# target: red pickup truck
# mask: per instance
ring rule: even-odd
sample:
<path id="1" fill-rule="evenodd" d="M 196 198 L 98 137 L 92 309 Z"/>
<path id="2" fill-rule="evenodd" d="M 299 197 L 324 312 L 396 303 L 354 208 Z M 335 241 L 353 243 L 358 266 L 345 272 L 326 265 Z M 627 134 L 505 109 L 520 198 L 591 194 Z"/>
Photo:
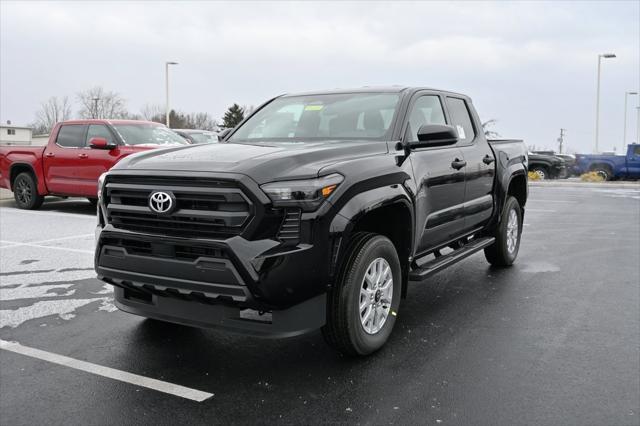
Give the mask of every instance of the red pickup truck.
<path id="1" fill-rule="evenodd" d="M 188 144 L 185 140 L 162 124 L 152 122 L 128 120 L 94 120 L 70 120 L 56 124 L 45 147 L 22 146 L 8 146 L 0 147 L 0 187 L 12 190 L 18 207 L 24 209 L 38 209 L 47 195 L 86 197 L 94 204 L 97 199 L 97 190 L 98 178 L 124 157 L 140 151 L 156 148 Z"/>

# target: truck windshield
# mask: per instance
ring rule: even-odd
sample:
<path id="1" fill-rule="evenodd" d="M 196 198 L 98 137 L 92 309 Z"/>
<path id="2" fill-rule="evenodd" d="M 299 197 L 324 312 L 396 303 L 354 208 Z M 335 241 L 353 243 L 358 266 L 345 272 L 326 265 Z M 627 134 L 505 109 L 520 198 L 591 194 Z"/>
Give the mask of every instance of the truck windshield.
<path id="1" fill-rule="evenodd" d="M 234 133 L 229 140 L 235 142 L 284 141 L 300 141 L 324 139 L 373 140 L 384 140 L 388 133 L 396 110 L 399 97 L 398 93 L 351 93 L 349 94 L 333 94 L 281 97 L 271 102 L 255 114 Z"/>
<path id="2" fill-rule="evenodd" d="M 151 124 L 114 124 L 113 126 L 127 145 L 187 145 L 188 143 L 181 137 L 172 131 L 163 126 Z"/>

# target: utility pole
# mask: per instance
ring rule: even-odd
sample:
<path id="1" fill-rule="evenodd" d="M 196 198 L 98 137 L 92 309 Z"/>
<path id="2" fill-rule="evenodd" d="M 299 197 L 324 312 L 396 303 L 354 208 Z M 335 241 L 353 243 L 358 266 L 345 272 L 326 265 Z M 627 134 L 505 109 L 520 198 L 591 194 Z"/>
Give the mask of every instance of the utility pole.
<path id="1" fill-rule="evenodd" d="M 564 138 L 566 130 L 567 129 L 561 128 L 560 131 L 560 135 L 558 139 L 557 140 L 559 143 L 559 154 L 562 154 Z"/>
<path id="2" fill-rule="evenodd" d="M 623 152 L 625 152 L 627 148 L 626 149 L 627 144 L 626 140 L 627 128 L 627 112 L 628 96 L 631 95 L 637 95 L 638 93 L 639 92 L 631 91 L 627 91 L 626 93 L 625 91 L 624 112 L 624 120 L 623 141 Z"/>

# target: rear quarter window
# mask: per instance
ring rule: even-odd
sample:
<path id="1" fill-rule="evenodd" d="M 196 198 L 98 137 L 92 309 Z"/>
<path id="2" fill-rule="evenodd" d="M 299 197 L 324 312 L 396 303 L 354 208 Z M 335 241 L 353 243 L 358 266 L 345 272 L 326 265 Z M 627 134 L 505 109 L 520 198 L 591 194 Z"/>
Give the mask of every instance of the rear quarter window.
<path id="1" fill-rule="evenodd" d="M 87 125 L 69 125 L 63 125 L 60 129 L 57 136 L 56 142 L 59 146 L 71 148 L 77 148 L 85 146 L 85 136 Z"/>

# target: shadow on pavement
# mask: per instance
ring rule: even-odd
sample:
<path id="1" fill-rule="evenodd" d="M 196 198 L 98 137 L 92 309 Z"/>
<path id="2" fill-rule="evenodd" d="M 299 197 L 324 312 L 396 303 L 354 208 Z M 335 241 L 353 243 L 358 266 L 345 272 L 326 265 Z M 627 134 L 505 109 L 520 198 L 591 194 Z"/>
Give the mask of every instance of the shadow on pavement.
<path id="1" fill-rule="evenodd" d="M 97 210 L 93 207 L 87 199 L 83 198 L 68 198 L 68 199 L 57 197 L 47 197 L 41 207 L 36 211 L 43 211 L 80 214 L 95 215 Z M 18 210 L 18 207 L 13 199 L 4 199 L 0 201 L 0 207 Z"/>

